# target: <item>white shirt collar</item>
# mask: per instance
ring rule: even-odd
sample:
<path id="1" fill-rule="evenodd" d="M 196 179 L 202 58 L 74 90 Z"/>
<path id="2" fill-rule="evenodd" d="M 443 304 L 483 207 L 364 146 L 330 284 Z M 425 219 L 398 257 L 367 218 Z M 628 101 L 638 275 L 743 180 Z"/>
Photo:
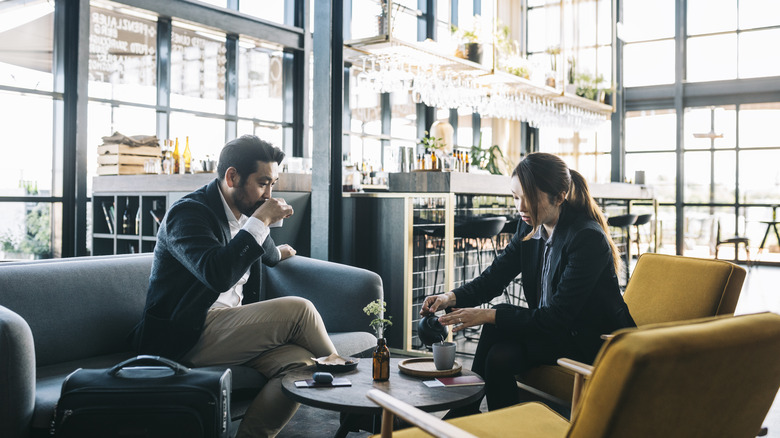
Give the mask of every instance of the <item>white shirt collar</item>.
<path id="1" fill-rule="evenodd" d="M 552 233 L 548 236 L 546 235 L 546 231 L 544 228 L 544 226 L 540 226 L 531 238 L 532 239 L 537 239 L 535 240 L 543 239 L 549 243 L 551 240 Z M 554 231 L 555 227 L 554 229 L 553 227 L 553 233 Z"/>

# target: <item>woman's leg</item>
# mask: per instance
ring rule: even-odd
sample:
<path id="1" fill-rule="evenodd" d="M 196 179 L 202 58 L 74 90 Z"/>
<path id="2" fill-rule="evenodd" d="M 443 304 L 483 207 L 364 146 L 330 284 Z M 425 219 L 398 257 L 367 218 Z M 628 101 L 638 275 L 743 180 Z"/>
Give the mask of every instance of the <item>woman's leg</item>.
<path id="1" fill-rule="evenodd" d="M 507 344 L 516 345 L 516 341 L 513 343 L 502 331 L 498 330 L 495 325 L 489 324 L 484 324 L 482 330 L 472 366 L 472 371 L 480 375 L 486 382 L 486 394 L 490 394 L 488 391 L 487 366 L 493 356 L 490 352 L 497 346 L 501 346 Z M 469 405 L 450 410 L 443 418 L 447 419 L 480 413 L 481 399 Z M 516 389 L 516 384 L 512 383 L 512 387 Z M 490 402 L 490 395 L 487 400 Z M 500 350 L 504 350 L 503 346 Z"/>

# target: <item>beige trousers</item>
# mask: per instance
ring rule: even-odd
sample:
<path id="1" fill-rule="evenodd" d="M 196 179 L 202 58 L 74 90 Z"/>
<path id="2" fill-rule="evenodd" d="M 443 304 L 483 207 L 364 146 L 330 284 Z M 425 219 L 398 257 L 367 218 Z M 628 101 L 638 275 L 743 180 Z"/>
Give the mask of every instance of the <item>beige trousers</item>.
<path id="1" fill-rule="evenodd" d="M 321 317 L 311 302 L 300 297 L 284 297 L 232 308 L 213 309 L 208 312 L 203 332 L 199 340 L 183 359 L 197 366 L 215 366 L 248 365 L 261 373 L 270 380 L 253 401 L 240 425 L 237 438 L 274 437 L 293 416 L 299 405 L 282 394 L 281 381 L 286 371 L 312 364 L 311 357 L 327 356 L 337 351 L 328 336 Z"/>

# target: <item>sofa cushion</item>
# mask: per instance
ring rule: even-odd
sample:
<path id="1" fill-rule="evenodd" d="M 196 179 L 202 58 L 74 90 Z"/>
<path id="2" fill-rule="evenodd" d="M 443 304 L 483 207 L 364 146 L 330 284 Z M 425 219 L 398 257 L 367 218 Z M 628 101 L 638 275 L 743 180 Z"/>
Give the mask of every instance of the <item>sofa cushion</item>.
<path id="1" fill-rule="evenodd" d="M 128 350 L 129 346 L 125 341 L 126 336 L 140 319 L 143 312 L 152 260 L 151 253 L 133 256 L 113 256 L 67 259 L 45 263 L 35 262 L 2 266 L 0 270 L 0 281 L 2 292 L 2 305 L 19 314 L 29 325 L 33 333 L 37 367 L 123 352 Z"/>

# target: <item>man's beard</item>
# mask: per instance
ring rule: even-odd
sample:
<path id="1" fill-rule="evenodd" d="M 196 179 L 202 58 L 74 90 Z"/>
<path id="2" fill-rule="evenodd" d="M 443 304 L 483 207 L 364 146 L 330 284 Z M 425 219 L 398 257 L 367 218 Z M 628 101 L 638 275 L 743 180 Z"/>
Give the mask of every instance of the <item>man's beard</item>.
<path id="1" fill-rule="evenodd" d="M 233 200 L 240 213 L 248 217 L 252 215 L 265 201 L 264 199 L 259 200 L 257 203 L 251 204 L 245 201 L 245 192 L 242 187 L 234 192 Z"/>

